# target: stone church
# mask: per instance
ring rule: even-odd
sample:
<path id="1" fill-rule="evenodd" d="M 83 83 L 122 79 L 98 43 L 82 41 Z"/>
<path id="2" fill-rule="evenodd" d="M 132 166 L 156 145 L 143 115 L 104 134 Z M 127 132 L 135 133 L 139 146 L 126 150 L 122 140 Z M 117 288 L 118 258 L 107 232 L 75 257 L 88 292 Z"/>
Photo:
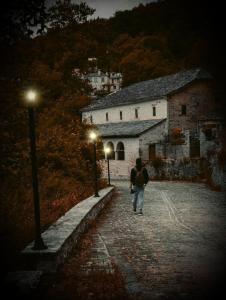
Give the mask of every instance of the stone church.
<path id="1" fill-rule="evenodd" d="M 112 176 L 127 176 L 137 157 L 141 157 L 143 161 L 149 161 L 157 157 L 168 158 L 199 157 L 204 150 L 200 148 L 199 135 L 199 120 L 205 116 L 210 110 L 213 102 L 212 83 L 212 76 L 207 72 L 199 68 L 196 68 L 169 75 L 133 84 L 118 91 L 93 101 L 90 105 L 82 109 L 82 119 L 87 121 L 96 125 L 98 133 L 102 138 L 104 145 L 111 148 L 110 165 Z"/>

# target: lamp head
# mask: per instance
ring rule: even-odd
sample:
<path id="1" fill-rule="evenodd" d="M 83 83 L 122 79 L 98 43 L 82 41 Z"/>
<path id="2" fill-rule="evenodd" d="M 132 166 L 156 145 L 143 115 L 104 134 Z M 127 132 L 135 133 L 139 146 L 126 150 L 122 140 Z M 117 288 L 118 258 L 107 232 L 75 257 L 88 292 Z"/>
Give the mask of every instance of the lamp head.
<path id="1" fill-rule="evenodd" d="M 37 93 L 35 91 L 31 90 L 29 90 L 28 92 L 27 90 L 26 97 L 27 102 L 31 103 L 35 103 L 37 99 Z"/>
<path id="2" fill-rule="evenodd" d="M 112 151 L 111 150 L 109 147 L 106 147 L 105 149 L 104 147 L 104 151 L 107 155 L 108 154 Z"/>
<path id="3" fill-rule="evenodd" d="M 89 136 L 92 141 L 96 140 L 97 136 L 97 134 L 96 133 L 92 131 L 93 132 L 90 132 Z"/>

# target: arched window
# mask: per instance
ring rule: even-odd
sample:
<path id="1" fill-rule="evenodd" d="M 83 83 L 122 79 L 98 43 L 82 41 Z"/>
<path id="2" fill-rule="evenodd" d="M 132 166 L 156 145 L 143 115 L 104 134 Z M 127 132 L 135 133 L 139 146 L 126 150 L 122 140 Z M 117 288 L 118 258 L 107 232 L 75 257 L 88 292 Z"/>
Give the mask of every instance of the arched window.
<path id="1" fill-rule="evenodd" d="M 124 144 L 121 142 L 120 141 L 117 145 L 117 150 L 116 148 L 117 154 L 117 159 L 120 160 L 125 160 L 125 159 Z"/>
<path id="2" fill-rule="evenodd" d="M 106 145 L 106 147 L 110 148 L 111 151 L 109 155 L 108 153 L 109 159 L 110 159 L 114 160 L 115 158 L 114 144 L 112 142 L 108 142 Z"/>

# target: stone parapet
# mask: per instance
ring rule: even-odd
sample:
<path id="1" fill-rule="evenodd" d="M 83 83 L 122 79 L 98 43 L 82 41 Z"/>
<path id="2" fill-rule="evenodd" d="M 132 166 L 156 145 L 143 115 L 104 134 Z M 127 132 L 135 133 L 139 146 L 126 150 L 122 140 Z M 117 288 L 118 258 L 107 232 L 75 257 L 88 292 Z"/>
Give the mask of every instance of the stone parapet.
<path id="1" fill-rule="evenodd" d="M 63 263 L 72 249 L 76 244 L 81 236 L 97 216 L 108 201 L 113 197 L 114 187 L 108 187 L 99 191 L 100 198 L 92 196 L 84 200 L 76 205 L 60 218 L 44 232 L 43 231 L 42 237 L 45 244 L 49 248 L 42 250 L 34 250 L 32 249 L 34 242 L 30 243 L 22 252 L 23 257 L 32 269 L 39 270 L 46 272 L 54 272 L 59 264 Z"/>

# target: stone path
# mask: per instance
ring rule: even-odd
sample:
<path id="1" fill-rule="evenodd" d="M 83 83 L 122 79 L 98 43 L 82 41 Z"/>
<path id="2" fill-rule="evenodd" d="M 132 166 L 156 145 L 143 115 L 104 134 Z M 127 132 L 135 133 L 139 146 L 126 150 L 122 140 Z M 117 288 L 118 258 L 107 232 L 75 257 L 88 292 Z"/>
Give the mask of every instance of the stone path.
<path id="1" fill-rule="evenodd" d="M 135 299 L 224 299 L 223 295 L 218 298 L 218 294 L 224 292 L 224 277 L 226 257 L 226 202 L 224 193 L 211 191 L 202 184 L 167 182 L 152 182 L 147 185 L 145 193 L 144 216 L 137 215 L 132 212 L 131 196 L 128 187 L 130 183 L 115 181 L 118 191 L 118 196 L 109 208 L 100 216 L 97 226 L 97 230 L 91 256 L 87 265 L 83 266 L 84 270 L 89 271 L 90 265 L 99 266 L 108 272 L 112 272 L 111 261 L 117 266 L 125 278 L 126 287 L 130 296 Z"/>

